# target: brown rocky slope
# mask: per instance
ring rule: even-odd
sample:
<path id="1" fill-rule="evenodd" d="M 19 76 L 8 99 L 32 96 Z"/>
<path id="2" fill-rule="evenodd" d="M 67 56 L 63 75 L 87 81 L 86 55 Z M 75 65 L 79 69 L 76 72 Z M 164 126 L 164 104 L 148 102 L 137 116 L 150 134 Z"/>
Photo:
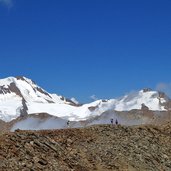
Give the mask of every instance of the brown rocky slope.
<path id="1" fill-rule="evenodd" d="M 169 123 L 162 126 L 131 126 L 133 127 L 106 125 L 98 125 L 84 128 L 76 129 L 51 130 L 43 131 L 21 131 L 19 130 L 12 133 L 6 133 L 0 136 L 0 170 L 6 171 L 7 170 L 24 170 L 26 171 L 33 170 L 73 171 L 91 171 L 95 170 L 100 171 L 106 171 L 110 170 L 117 171 L 171 171 L 171 124 Z"/>

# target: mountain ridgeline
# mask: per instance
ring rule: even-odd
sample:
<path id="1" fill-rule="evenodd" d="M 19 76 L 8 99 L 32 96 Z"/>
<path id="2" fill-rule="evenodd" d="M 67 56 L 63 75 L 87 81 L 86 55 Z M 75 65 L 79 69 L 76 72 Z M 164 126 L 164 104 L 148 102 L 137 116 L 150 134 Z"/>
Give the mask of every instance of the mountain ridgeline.
<path id="1" fill-rule="evenodd" d="M 106 124 L 110 123 L 110 118 L 118 119 L 119 123 L 125 125 L 132 125 L 147 124 L 151 123 L 155 124 L 159 124 L 170 120 L 171 105 L 171 101 L 166 94 L 149 89 L 145 89 L 135 92 L 126 95 L 118 99 L 111 99 L 107 100 L 102 99 L 86 104 L 81 105 L 74 100 L 69 99 L 64 97 L 60 95 L 54 94 L 49 93 L 39 86 L 33 81 L 25 77 L 8 77 L 0 80 L 0 129 L 45 129 L 62 128 L 66 127 L 66 123 L 69 119 L 70 123 L 70 127 L 79 127 L 91 125 L 96 124 Z"/>

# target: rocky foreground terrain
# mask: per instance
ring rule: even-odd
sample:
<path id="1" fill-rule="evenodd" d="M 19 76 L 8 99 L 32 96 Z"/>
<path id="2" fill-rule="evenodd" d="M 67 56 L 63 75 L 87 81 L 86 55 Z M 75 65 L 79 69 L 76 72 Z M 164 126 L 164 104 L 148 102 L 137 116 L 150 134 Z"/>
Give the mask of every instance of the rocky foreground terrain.
<path id="1" fill-rule="evenodd" d="M 14 132 L 1 134 L 0 137 L 0 170 L 4 171 L 9 170 L 35 171 L 39 170 L 66 171 L 91 171 L 95 170 L 100 171 L 106 171 L 110 170 L 117 171 L 171 171 L 171 123 L 160 126 L 135 126 L 129 127 L 117 125 L 99 125 L 83 128 L 40 131 L 24 131 L 18 130 Z"/>

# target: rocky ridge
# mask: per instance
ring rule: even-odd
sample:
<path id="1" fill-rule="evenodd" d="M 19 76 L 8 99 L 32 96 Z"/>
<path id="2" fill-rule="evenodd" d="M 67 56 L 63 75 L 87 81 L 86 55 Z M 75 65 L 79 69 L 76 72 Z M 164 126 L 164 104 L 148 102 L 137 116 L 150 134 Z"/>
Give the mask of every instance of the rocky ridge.
<path id="1" fill-rule="evenodd" d="M 168 124 L 157 126 L 152 126 L 148 125 L 144 126 L 134 126 L 106 125 L 99 125 L 83 128 L 40 131 L 22 131 L 18 130 L 14 132 L 4 134 L 0 136 L 0 170 L 37 170 L 78 171 L 89 171 L 93 170 L 102 171 L 106 171 L 110 170 L 117 171 L 137 171 L 141 170 L 146 171 L 171 171 L 171 123 L 166 123 Z"/>

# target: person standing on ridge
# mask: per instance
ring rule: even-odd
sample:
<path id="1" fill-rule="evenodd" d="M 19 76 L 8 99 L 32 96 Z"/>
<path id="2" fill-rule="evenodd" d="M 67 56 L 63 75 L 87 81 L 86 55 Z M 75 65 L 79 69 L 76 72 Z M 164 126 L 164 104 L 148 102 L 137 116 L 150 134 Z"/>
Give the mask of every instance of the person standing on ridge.
<path id="1" fill-rule="evenodd" d="M 113 117 L 111 120 L 111 124 L 113 125 Z"/>
<path id="2" fill-rule="evenodd" d="M 116 118 L 115 124 L 118 125 L 118 120 Z"/>
<path id="3" fill-rule="evenodd" d="M 69 128 L 70 122 L 68 119 L 67 124 L 68 129 Z"/>

